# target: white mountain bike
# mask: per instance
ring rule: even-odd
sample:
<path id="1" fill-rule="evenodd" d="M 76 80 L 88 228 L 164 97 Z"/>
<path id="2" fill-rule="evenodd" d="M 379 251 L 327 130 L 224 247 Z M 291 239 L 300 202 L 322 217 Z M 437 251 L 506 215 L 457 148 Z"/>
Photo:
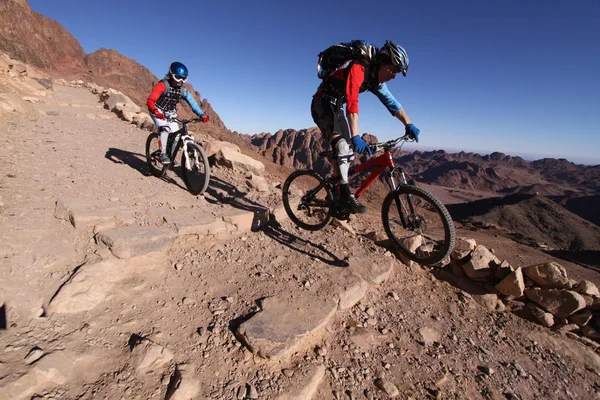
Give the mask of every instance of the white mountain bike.
<path id="1" fill-rule="evenodd" d="M 166 149 L 167 153 L 172 161 L 171 165 L 161 163 L 161 148 L 159 143 L 160 133 L 151 133 L 148 137 L 146 143 L 146 153 L 147 163 L 152 174 L 157 177 L 163 177 L 168 169 L 176 167 L 175 162 L 179 148 L 183 149 L 181 160 L 182 176 L 187 188 L 192 194 L 197 195 L 204 193 L 208 186 L 210 178 L 210 166 L 205 152 L 201 144 L 196 142 L 194 138 L 188 131 L 187 124 L 194 122 L 201 122 L 199 118 L 184 120 L 179 119 L 176 115 L 166 117 L 171 121 L 181 122 L 182 126 L 179 130 L 169 133 Z"/>

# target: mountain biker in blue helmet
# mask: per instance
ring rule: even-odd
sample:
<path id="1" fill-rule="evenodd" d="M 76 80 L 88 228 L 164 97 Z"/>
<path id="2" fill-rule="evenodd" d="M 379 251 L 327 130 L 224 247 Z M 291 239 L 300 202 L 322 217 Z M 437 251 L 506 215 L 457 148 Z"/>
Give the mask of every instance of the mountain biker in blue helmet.
<path id="1" fill-rule="evenodd" d="M 314 121 L 331 145 L 337 158 L 337 165 L 334 166 L 340 177 L 341 203 L 352 213 L 364 213 L 368 210 L 351 194 L 348 182 L 348 172 L 354 157 L 350 145 L 351 141 L 357 153 L 372 152 L 360 135 L 358 123 L 358 99 L 361 92 L 370 91 L 383 103 L 390 113 L 404 124 L 406 133 L 418 140 L 419 129 L 414 126 L 403 108 L 390 92 L 385 83 L 395 78 L 397 73 L 407 74 L 409 60 L 406 51 L 396 43 L 388 40 L 380 49 L 374 48 L 373 54 L 362 58 L 353 60 L 342 65 L 336 70 L 325 76 L 313 98 L 311 106 L 311 113 Z M 341 107 L 346 103 L 346 115 Z M 359 41 L 364 45 L 370 47 L 367 42 Z"/>
<path id="2" fill-rule="evenodd" d="M 162 80 L 155 85 L 146 103 L 153 119 L 160 133 L 161 162 L 168 165 L 171 161 L 166 153 L 166 147 L 169 133 L 177 131 L 180 128 L 177 122 L 167 120 L 165 116 L 176 114 L 176 106 L 182 98 L 191 106 L 193 112 L 199 116 L 203 122 L 208 122 L 209 118 L 201 109 L 191 94 L 183 85 L 187 80 L 188 76 L 188 70 L 186 66 L 179 62 L 174 62 L 170 64 L 169 71 Z"/>

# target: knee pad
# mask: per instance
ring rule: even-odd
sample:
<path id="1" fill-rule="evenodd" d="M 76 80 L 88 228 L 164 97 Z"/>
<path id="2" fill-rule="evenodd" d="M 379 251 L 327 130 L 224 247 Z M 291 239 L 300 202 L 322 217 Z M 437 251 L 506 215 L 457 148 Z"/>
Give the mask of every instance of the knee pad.
<path id="1" fill-rule="evenodd" d="M 340 136 L 340 137 L 336 138 L 332 144 L 339 164 L 346 163 L 351 163 L 354 159 L 354 154 L 350 147 L 348 142 L 344 138 Z"/>
<path id="2" fill-rule="evenodd" d="M 350 166 L 354 158 L 354 153 L 350 148 L 349 143 L 342 137 L 340 136 L 332 141 L 332 146 L 334 150 L 336 157 L 340 175 L 340 183 L 344 184 L 348 184 L 348 178 Z"/>

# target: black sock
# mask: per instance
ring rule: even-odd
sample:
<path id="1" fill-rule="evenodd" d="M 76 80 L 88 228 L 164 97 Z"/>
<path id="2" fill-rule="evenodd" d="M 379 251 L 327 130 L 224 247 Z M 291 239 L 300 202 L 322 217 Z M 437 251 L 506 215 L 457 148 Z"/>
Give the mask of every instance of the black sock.
<path id="1" fill-rule="evenodd" d="M 351 194 L 351 192 L 348 184 L 347 183 L 345 184 L 340 184 L 340 194 L 342 198 L 349 198 Z"/>

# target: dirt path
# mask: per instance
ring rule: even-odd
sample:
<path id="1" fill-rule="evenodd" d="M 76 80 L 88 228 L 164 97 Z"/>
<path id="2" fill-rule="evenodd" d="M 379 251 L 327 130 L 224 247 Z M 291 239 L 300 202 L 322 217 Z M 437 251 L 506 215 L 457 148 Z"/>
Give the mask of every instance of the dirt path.
<path id="1" fill-rule="evenodd" d="M 2 188 L 1 301 L 5 303 L 7 329 L 0 332 L 0 398 L 109 399 L 241 399 L 245 398 L 384 399 L 399 393 L 399 398 L 508 399 L 589 399 L 600 395 L 600 360 L 594 351 L 580 343 L 507 312 L 488 312 L 462 291 L 435 278 L 426 268 L 407 266 L 364 234 L 381 230 L 377 209 L 351 223 L 358 235 L 335 226 L 311 234 L 285 222 L 267 225 L 259 232 L 224 231 L 213 235 L 177 235 L 168 249 L 129 258 L 117 258 L 93 238 L 99 223 L 75 227 L 68 221 L 55 217 L 57 199 L 72 199 L 101 204 L 117 217 L 118 223 L 143 228 L 170 229 L 169 216 L 196 218 L 201 215 L 217 218 L 274 207 L 280 198 L 276 190 L 260 194 L 247 188 L 245 176 L 223 168 L 215 168 L 215 178 L 206 196 L 191 196 L 173 172 L 167 181 L 148 176 L 143 154 L 146 133 L 115 118 L 87 90 L 56 86 L 53 96 L 36 105 L 37 114 L 18 117 L 0 125 L 0 155 L 5 162 L 0 182 Z M 238 332 L 242 325 L 257 336 L 259 315 L 271 315 L 280 331 L 259 333 L 281 339 L 282 353 L 268 361 L 249 351 Z M 542 253 L 479 232 L 475 240 L 493 248 L 503 258 L 533 262 Z M 299 326 L 311 332 L 292 344 L 284 333 Z M 282 303 L 294 308 L 276 315 Z M 256 348 L 268 349 L 256 340 Z"/>

